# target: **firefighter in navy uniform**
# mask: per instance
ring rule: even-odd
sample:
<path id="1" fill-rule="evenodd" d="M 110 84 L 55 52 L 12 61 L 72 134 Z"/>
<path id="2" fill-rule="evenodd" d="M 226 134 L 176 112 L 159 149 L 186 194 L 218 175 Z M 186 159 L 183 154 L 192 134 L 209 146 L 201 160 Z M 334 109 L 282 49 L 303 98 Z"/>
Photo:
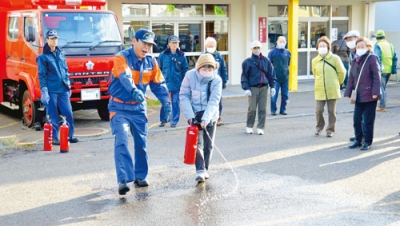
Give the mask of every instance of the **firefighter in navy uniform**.
<path id="1" fill-rule="evenodd" d="M 148 170 L 148 158 L 146 150 L 146 142 L 148 131 L 147 106 L 145 98 L 146 87 L 149 85 L 151 90 L 164 106 L 169 106 L 168 90 L 161 72 L 156 60 L 151 56 L 147 55 L 154 44 L 154 32 L 144 29 L 140 29 L 135 33 L 135 37 L 131 39 L 132 47 L 117 54 L 114 60 L 114 66 L 112 70 L 112 77 L 109 91 L 111 96 L 108 107 L 110 114 L 110 124 L 112 133 L 115 137 L 114 150 L 114 157 L 117 176 L 117 180 L 119 184 L 119 194 L 124 195 L 130 190 L 126 183 L 132 182 L 139 187 L 144 187 L 148 186 L 147 178 Z M 132 135 L 134 140 L 134 163 L 128 148 L 128 135 L 129 131 Z M 168 112 L 170 108 L 164 110 Z"/>

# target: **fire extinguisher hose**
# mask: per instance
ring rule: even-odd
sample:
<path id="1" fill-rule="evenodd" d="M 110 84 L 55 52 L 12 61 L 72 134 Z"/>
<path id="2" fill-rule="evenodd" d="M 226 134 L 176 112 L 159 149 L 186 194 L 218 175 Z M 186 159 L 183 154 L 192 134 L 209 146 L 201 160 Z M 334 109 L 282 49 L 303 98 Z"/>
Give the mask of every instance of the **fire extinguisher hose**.
<path id="1" fill-rule="evenodd" d="M 211 137 L 208 132 L 206 128 L 204 130 L 207 136 L 211 141 L 212 142 L 212 146 L 217 150 L 220 155 L 229 167 L 235 178 L 236 183 L 232 191 L 229 192 L 225 194 L 223 194 L 221 195 L 226 197 L 231 195 L 237 191 L 238 189 L 239 184 L 239 180 L 237 175 L 234 169 L 230 163 L 225 157 L 219 149 L 215 144 L 214 140 Z"/>

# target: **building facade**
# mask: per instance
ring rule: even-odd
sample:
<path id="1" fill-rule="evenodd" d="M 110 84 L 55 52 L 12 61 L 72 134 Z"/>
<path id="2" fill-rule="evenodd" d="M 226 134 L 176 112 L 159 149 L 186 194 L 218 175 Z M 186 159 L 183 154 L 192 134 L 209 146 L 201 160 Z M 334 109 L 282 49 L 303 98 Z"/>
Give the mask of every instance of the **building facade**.
<path id="1" fill-rule="evenodd" d="M 277 37 L 281 35 L 288 37 L 291 21 L 289 13 L 293 2 L 298 4 L 297 18 L 298 22 L 296 28 L 298 37 L 295 51 L 298 55 L 292 63 L 297 65 L 297 70 L 291 71 L 291 76 L 295 76 L 299 79 L 313 78 L 311 71 L 311 59 L 317 55 L 315 47 L 317 39 L 323 35 L 330 37 L 333 41 L 339 32 L 346 32 L 353 29 L 359 30 L 361 34 L 367 36 L 374 28 L 375 2 L 358 0 L 340 0 L 330 1 L 308 0 L 288 0 L 287 2 L 279 0 L 217 0 L 189 1 L 177 0 L 172 3 L 164 0 L 115 0 L 107 2 L 107 9 L 115 12 L 119 19 L 119 24 L 123 32 L 126 44 L 129 45 L 129 33 L 141 28 L 147 28 L 156 32 L 157 46 L 152 50 L 155 57 L 166 48 L 168 36 L 174 34 L 180 37 L 180 48 L 186 53 L 190 67 L 194 67 L 196 59 L 204 50 L 204 41 L 206 37 L 214 37 L 218 44 L 218 50 L 224 57 L 228 67 L 229 83 L 233 85 L 240 84 L 241 70 L 241 64 L 243 60 L 251 55 L 250 44 L 252 40 L 257 39 L 261 41 L 263 45 L 262 53 L 267 54 L 269 49 L 274 48 Z"/>

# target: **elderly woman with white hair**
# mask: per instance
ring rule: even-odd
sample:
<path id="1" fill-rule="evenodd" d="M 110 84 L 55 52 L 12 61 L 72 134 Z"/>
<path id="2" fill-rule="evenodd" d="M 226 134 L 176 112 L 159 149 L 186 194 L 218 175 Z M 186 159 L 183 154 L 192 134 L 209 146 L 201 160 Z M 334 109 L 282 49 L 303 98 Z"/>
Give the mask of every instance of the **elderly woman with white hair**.
<path id="1" fill-rule="evenodd" d="M 222 81 L 222 88 L 225 89 L 228 78 L 226 63 L 224 59 L 221 54 L 217 51 L 217 44 L 216 40 L 212 37 L 207 37 L 205 41 L 205 45 L 206 53 L 207 53 L 211 54 L 219 65 L 217 73 L 221 77 Z M 221 118 L 223 106 L 222 105 L 222 97 L 221 100 L 219 104 L 219 117 L 217 122 L 217 126 L 223 125 L 222 119 Z"/>
<path id="2" fill-rule="evenodd" d="M 202 54 L 198 60 L 195 68 L 187 72 L 180 88 L 180 98 L 181 108 L 189 124 L 193 124 L 196 120 L 200 125 L 200 130 L 198 136 L 198 141 L 195 164 L 196 170 L 196 181 L 203 182 L 209 178 L 208 169 L 213 149 L 213 145 L 216 129 L 216 122 L 218 119 L 218 107 L 222 94 L 222 83 L 221 79 L 217 74 L 218 65 L 211 54 Z"/>

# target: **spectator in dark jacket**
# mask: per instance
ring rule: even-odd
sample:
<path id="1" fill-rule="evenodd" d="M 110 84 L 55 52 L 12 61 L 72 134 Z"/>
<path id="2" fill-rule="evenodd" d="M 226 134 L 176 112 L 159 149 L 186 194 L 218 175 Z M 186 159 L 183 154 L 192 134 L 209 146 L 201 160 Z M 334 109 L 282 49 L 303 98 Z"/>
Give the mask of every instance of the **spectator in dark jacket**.
<path id="1" fill-rule="evenodd" d="M 171 127 L 175 128 L 179 121 L 180 111 L 180 106 L 179 93 L 182 81 L 185 75 L 188 70 L 188 63 L 183 51 L 178 48 L 179 43 L 179 39 L 176 35 L 171 35 L 168 39 L 168 48 L 161 53 L 158 59 L 158 63 L 161 70 L 164 76 L 172 103 L 172 113 L 171 117 L 170 122 Z M 161 122 L 159 126 L 162 127 L 168 122 L 168 115 L 166 112 L 164 107 L 162 107 L 160 113 L 160 120 Z"/>
<path id="2" fill-rule="evenodd" d="M 274 67 L 276 75 L 276 84 L 275 86 L 276 92 L 274 96 L 271 96 L 271 114 L 276 116 L 277 107 L 276 105 L 280 88 L 281 90 L 281 98 L 280 111 L 279 113 L 283 115 L 287 115 L 286 110 L 286 106 L 289 99 L 289 87 L 288 83 L 289 77 L 289 71 L 290 61 L 291 55 L 289 51 L 285 49 L 286 43 L 286 38 L 283 36 L 279 36 L 276 44 L 276 48 L 269 52 L 268 57 L 272 63 Z"/>
<path id="3" fill-rule="evenodd" d="M 349 63 L 350 59 L 349 56 L 350 52 L 350 48 L 347 47 L 346 42 L 343 38 L 345 33 L 341 32 L 338 35 L 338 40 L 334 41 L 332 44 L 332 52 L 340 57 L 341 60 L 346 70 L 345 80 L 344 81 L 342 85 L 341 83 L 340 89 L 343 90 L 346 86 L 348 79 L 348 75 Z"/>
<path id="4" fill-rule="evenodd" d="M 249 107 L 248 108 L 246 128 L 246 133 L 251 134 L 253 133 L 253 125 L 254 127 L 256 112 L 258 115 L 257 133 L 260 135 L 264 135 L 264 131 L 266 116 L 267 95 L 268 89 L 268 84 L 270 87 L 270 95 L 274 96 L 276 92 L 275 87 L 276 77 L 274 68 L 270 60 L 261 54 L 261 44 L 258 40 L 251 42 L 251 47 L 252 55 L 242 63 L 242 70 L 241 81 L 242 89 L 245 90 L 245 95 L 248 96 Z"/>
<path id="5" fill-rule="evenodd" d="M 218 73 L 222 80 L 222 89 L 225 89 L 228 78 L 227 69 L 225 61 L 221 54 L 217 51 L 217 45 L 216 41 L 213 37 L 209 37 L 205 40 L 205 44 L 206 52 L 204 53 L 208 53 L 212 54 L 216 62 L 219 64 Z M 217 121 L 217 126 L 223 125 L 222 119 L 221 118 L 223 106 L 222 105 L 222 96 L 219 105 L 219 118 Z"/>
<path id="6" fill-rule="evenodd" d="M 377 102 L 380 92 L 380 69 L 378 57 L 371 52 L 371 48 L 372 46 L 368 39 L 361 37 L 356 42 L 356 51 L 357 57 L 352 62 L 350 70 L 348 86 L 346 88 L 344 96 L 348 99 L 351 95 L 351 92 L 356 92 L 357 94 L 353 119 L 353 124 L 355 135 L 355 142 L 348 147 L 352 149 L 360 147 L 362 151 L 369 150 L 373 140 L 374 125 Z M 365 124 L 363 130 L 362 120 Z M 364 136 L 364 142 L 362 145 L 362 139 Z M 357 91 L 355 89 L 357 85 Z"/>

